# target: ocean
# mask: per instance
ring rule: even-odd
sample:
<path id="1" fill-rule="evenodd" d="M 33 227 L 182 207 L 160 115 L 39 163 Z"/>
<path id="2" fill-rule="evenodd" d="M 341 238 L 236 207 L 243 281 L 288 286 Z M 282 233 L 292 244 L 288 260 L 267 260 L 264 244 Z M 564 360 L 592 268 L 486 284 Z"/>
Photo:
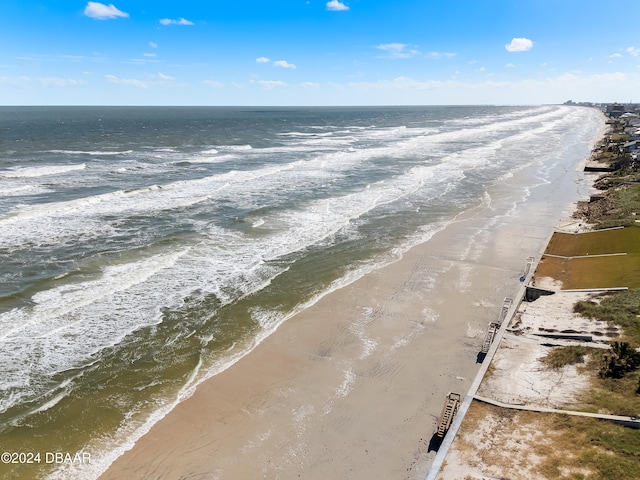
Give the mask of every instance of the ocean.
<path id="1" fill-rule="evenodd" d="M 603 126 L 603 114 L 592 108 L 549 106 L 510 106 L 307 108 L 122 107 L 0 107 L 0 445 L 2 478 L 93 478 L 203 381 L 231 366 L 287 320 L 325 295 L 399 258 L 413 246 L 426 241 L 459 215 L 491 200 L 489 191 L 525 168 L 537 168 L 531 186 L 541 183 L 558 166 L 573 167 L 588 156 L 592 142 Z M 529 194 L 524 186 L 521 201 Z"/>

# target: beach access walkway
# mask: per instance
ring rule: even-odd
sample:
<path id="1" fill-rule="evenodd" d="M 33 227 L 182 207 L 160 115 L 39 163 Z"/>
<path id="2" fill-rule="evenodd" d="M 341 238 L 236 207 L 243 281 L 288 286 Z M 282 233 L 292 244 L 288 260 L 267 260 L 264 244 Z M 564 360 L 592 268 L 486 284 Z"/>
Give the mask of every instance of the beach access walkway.
<path id="1" fill-rule="evenodd" d="M 527 292 L 528 282 L 534 271 L 529 263 L 531 259 L 527 259 L 528 266 L 527 273 L 523 278 L 513 301 L 509 303 L 506 298 L 497 322 L 490 324 L 491 338 L 490 346 L 486 340 L 481 352 L 486 355 L 483 359 L 482 364 L 467 394 L 462 401 L 455 417 L 438 450 L 425 480 L 435 480 L 443 466 L 444 460 L 460 428 L 468 410 L 474 400 L 493 405 L 498 407 L 516 410 L 546 413 L 552 413 L 594 418 L 618 423 L 628 427 L 640 429 L 640 417 L 614 415 L 557 409 L 533 405 L 505 403 L 478 395 L 478 390 L 497 351 L 504 338 L 515 336 L 509 331 L 509 326 Z M 520 341 L 561 345 L 577 345 L 586 343 L 573 341 L 566 341 L 559 338 L 555 339 L 525 335 L 517 337 Z M 626 290 L 626 288 L 592 288 L 581 290 L 590 292 L 620 290 Z M 590 342 L 587 346 L 599 348 L 609 348 L 609 345 L 600 345 Z M 496 331 L 491 331 L 491 326 L 499 326 Z"/>
<path id="2" fill-rule="evenodd" d="M 549 413 L 553 413 L 594 418 L 611 421 L 624 424 L 626 426 L 640 429 L 640 417 L 623 416 L 577 411 L 564 410 L 530 405 L 510 404 L 504 403 L 475 394 L 472 399 L 503 408 L 505 408 L 526 411 Z"/>
<path id="3" fill-rule="evenodd" d="M 515 297 L 515 301 L 505 302 L 499 318 L 500 327 L 493 336 L 491 344 L 484 358 L 480 368 L 469 389 L 467 394 L 462 401 L 448 431 L 444 437 L 432 464 L 426 476 L 426 480 L 435 480 L 443 464 L 445 458 L 456 436 L 464 418 L 475 397 L 484 377 L 499 346 L 509 324 L 512 318 L 525 295 L 527 278 L 523 278 Z M 527 277 L 532 273 L 530 268 Z"/>

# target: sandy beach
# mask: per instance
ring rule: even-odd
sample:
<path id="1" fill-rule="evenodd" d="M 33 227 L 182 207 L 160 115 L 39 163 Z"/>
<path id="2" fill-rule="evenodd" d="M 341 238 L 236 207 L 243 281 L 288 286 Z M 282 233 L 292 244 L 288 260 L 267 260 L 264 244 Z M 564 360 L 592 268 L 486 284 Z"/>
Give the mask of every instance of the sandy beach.
<path id="1" fill-rule="evenodd" d="M 535 171 L 529 167 L 490 191 L 491 200 L 464 214 L 425 243 L 411 249 L 401 260 L 367 275 L 349 285 L 322 298 L 315 305 L 291 319 L 235 365 L 202 384 L 192 396 L 179 405 L 102 474 L 102 479 L 141 478 L 237 479 L 424 478 L 435 455 L 428 447 L 446 394 L 451 390 L 465 394 L 480 365 L 475 363 L 487 323 L 497 318 L 504 298 L 516 292 L 528 255 L 540 255 L 556 222 L 585 192 L 585 184 L 577 165 L 557 166 L 553 181 L 529 188 L 526 181 Z"/>

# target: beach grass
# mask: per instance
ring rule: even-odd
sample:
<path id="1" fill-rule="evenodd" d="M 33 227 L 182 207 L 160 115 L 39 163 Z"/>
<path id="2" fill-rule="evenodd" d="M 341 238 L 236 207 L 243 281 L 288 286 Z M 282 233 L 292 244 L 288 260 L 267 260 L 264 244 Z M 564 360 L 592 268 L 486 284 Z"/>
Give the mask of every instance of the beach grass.
<path id="1" fill-rule="evenodd" d="M 547 414 L 523 411 L 510 411 L 474 401 L 465 419 L 459 440 L 462 451 L 474 456 L 475 460 L 469 459 L 483 469 L 483 473 L 493 478 L 543 478 L 549 480 L 589 479 L 612 480 L 640 478 L 640 434 L 635 430 L 597 419 L 558 414 Z M 487 422 L 493 426 L 490 431 L 480 427 Z M 493 477 L 498 471 L 500 476 Z M 499 444 L 501 448 L 492 448 Z"/>
<path id="2" fill-rule="evenodd" d="M 490 405 L 474 402 L 468 412 L 458 439 L 467 463 L 491 478 L 542 478 L 550 480 L 615 480 L 640 477 L 640 436 L 636 430 L 603 420 L 567 415 L 509 411 Z M 622 328 L 625 351 L 633 356 L 633 348 L 640 345 L 640 217 L 640 186 L 637 165 L 615 152 L 602 151 L 599 160 L 614 164 L 619 171 L 602 177 L 603 183 L 596 187 L 608 190 L 602 199 L 589 202 L 584 219 L 599 230 L 581 234 L 554 233 L 534 274 L 534 278 L 548 277 L 561 281 L 563 290 L 627 287 L 629 291 L 599 294 L 574 305 L 574 312 L 591 319 L 604 321 Z M 552 348 L 541 361 L 548 369 L 559 369 L 574 364 L 581 373 L 589 377 L 590 386 L 568 409 L 640 417 L 640 369 L 623 369 L 620 378 L 606 378 L 613 359 L 628 360 L 620 354 L 620 348 L 610 350 L 576 345 Z M 623 131 L 615 131 L 608 140 L 622 143 L 628 137 Z M 610 227 L 625 227 L 612 230 L 601 230 Z"/>
<path id="3" fill-rule="evenodd" d="M 610 324 L 617 325 L 623 328 L 624 336 L 622 340 L 628 341 L 634 346 L 640 346 L 640 290 L 636 289 L 607 294 L 599 297 L 593 297 L 593 300 L 579 301 L 574 306 L 574 312 L 579 314 L 584 317 L 593 319 L 606 321 Z"/>
<path id="4" fill-rule="evenodd" d="M 561 368 L 567 365 L 581 364 L 583 371 L 590 376 L 590 388 L 581 398 L 580 410 L 593 412 L 607 412 L 612 414 L 634 416 L 640 416 L 640 370 L 636 369 L 626 373 L 620 378 L 603 378 L 603 368 L 607 360 L 608 350 L 578 346 L 565 346 L 561 347 L 553 347 L 542 361 L 549 368 Z M 632 347 L 640 346 L 640 290 L 630 290 L 596 295 L 592 299 L 579 301 L 574 306 L 574 311 L 582 316 L 596 320 L 604 321 L 622 327 L 623 335 L 619 340 L 629 342 Z"/>
<path id="5" fill-rule="evenodd" d="M 601 231 L 595 231 L 576 235 L 558 232 L 554 233 L 535 272 L 535 277 L 549 277 L 562 281 L 562 289 L 567 290 L 574 289 L 613 288 L 626 287 L 630 289 L 640 289 L 640 226 Z"/>
<path id="6" fill-rule="evenodd" d="M 538 470 L 547 479 L 598 479 L 603 480 L 627 478 L 640 478 L 640 437 L 636 431 L 619 425 L 594 419 L 563 415 L 554 415 L 546 418 L 546 426 L 549 430 L 550 444 L 546 446 L 546 454 Z"/>
<path id="7" fill-rule="evenodd" d="M 607 350 L 579 346 L 570 346 L 568 347 L 554 347 L 542 361 L 548 368 L 561 368 L 567 365 L 580 364 L 580 368 L 583 374 L 588 375 L 590 384 L 589 389 L 584 392 L 575 406 L 570 408 L 580 411 L 604 413 L 613 415 L 640 416 L 640 394 L 637 393 L 640 380 L 640 371 L 636 370 L 625 374 L 622 378 L 603 378 L 601 374 Z"/>
<path id="8" fill-rule="evenodd" d="M 565 347 L 558 347 L 551 349 L 547 355 L 541 361 L 548 367 L 554 369 L 559 369 L 567 365 L 584 364 L 586 355 L 592 350 L 584 346 L 567 346 Z"/>
<path id="9" fill-rule="evenodd" d="M 590 389 L 584 395 L 581 399 L 579 407 L 582 411 L 599 412 L 605 412 L 612 415 L 635 416 L 640 416 L 640 397 L 637 393 L 638 381 L 640 377 L 637 371 L 626 376 L 621 379 L 603 379 L 592 374 L 592 380 Z"/>
<path id="10" fill-rule="evenodd" d="M 556 257 L 543 257 L 536 270 L 535 277 L 550 277 L 562 282 L 562 290 L 585 289 L 625 288 L 635 289 L 640 288 L 640 254 L 629 254 L 620 256 L 602 257 L 562 258 Z"/>
<path id="11" fill-rule="evenodd" d="M 545 251 L 546 255 L 554 255 L 570 257 L 621 253 L 632 254 L 640 254 L 640 227 L 633 227 L 616 229 L 614 230 L 600 230 L 579 234 L 573 234 L 558 232 L 554 233 Z"/>
<path id="12" fill-rule="evenodd" d="M 604 203 L 603 207 L 598 200 L 593 207 L 594 215 L 588 221 L 593 224 L 595 229 L 604 229 L 623 226 L 625 227 L 634 226 L 638 226 L 636 213 L 640 211 L 640 183 L 640 174 L 636 171 L 624 169 L 624 175 L 618 176 L 608 177 L 606 181 L 613 182 L 618 185 L 608 190 L 607 199 Z"/>

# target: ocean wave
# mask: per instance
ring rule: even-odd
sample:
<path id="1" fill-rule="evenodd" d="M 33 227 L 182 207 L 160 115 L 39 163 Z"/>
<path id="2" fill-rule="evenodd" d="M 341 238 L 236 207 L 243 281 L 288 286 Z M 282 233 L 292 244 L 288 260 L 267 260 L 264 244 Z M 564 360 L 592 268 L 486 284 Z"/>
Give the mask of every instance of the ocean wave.
<path id="1" fill-rule="evenodd" d="M 91 262 L 91 275 L 70 275 L 57 270 L 25 289 L 21 305 L 0 314 L 0 344 L 6 353 L 7 374 L 3 378 L 3 408 L 40 398 L 40 409 L 54 409 L 66 390 L 47 389 L 43 379 L 99 359 L 103 350 L 117 347 L 144 327 L 155 333 L 167 310 L 187 311 L 190 299 L 216 298 L 216 305 L 226 305 L 283 281 L 295 262 L 310 252 L 324 252 L 346 240 L 360 246 L 369 241 L 385 247 L 345 267 L 344 273 L 317 288 L 289 310 L 270 308 L 268 302 L 248 311 L 258 330 L 255 336 L 220 353 L 216 360 L 199 358 L 177 395 L 148 400 L 148 417 L 140 418 L 132 410 L 117 432 L 102 434 L 86 448 L 105 453 L 91 465 L 91 471 L 63 465 L 51 478 L 82 478 L 96 476 L 206 379 L 226 369 L 270 335 L 278 326 L 326 295 L 399 258 L 412 246 L 427 240 L 455 218 L 456 213 L 490 200 L 482 186 L 498 182 L 523 165 L 548 162 L 547 146 L 564 142 L 564 132 L 593 120 L 587 110 L 525 108 L 511 113 L 496 109 L 489 120 L 413 128 L 421 122 L 387 127 L 337 125 L 317 128 L 324 136 L 284 135 L 265 148 L 211 146 L 207 138 L 201 152 L 191 146 L 167 152 L 172 161 L 212 163 L 192 168 L 149 162 L 139 175 L 118 175 L 108 187 L 114 191 L 76 198 L 63 195 L 47 204 L 15 205 L 11 211 L 0 216 L 0 244 L 31 268 L 54 256 L 76 269 Z M 150 152 L 144 151 L 122 161 L 118 158 L 91 161 L 91 171 L 116 171 L 124 165 L 134 168 Z M 214 348 L 218 331 L 214 328 L 193 334 L 201 323 L 194 321 L 180 335 L 199 335 L 203 350 Z M 335 394 L 347 394 L 355 381 L 346 365 L 344 382 Z M 376 345 L 363 339 L 363 356 Z M 155 385 L 158 378 L 145 378 L 141 385 Z M 214 316 L 216 307 L 207 307 L 207 315 Z M 398 349 L 409 337 L 396 339 Z M 177 335 L 171 335 L 165 345 L 172 345 Z M 188 234 L 176 234 L 176 224 Z M 390 238 L 375 238 L 383 230 Z"/>
<path id="2" fill-rule="evenodd" d="M 44 153 L 52 153 L 70 155 L 78 155 L 101 156 L 112 156 L 129 155 L 133 153 L 133 150 L 119 151 L 91 151 L 69 150 L 49 150 Z"/>
<path id="3" fill-rule="evenodd" d="M 84 164 L 72 165 L 53 165 L 34 167 L 16 167 L 12 169 L 4 171 L 0 171 L 0 178 L 32 178 L 45 176 L 58 175 L 80 170 L 84 170 L 87 166 Z"/>
<path id="4" fill-rule="evenodd" d="M 216 147 L 216 149 L 232 151 L 245 151 L 250 150 L 254 147 L 248 144 L 244 144 L 246 145 L 220 145 Z"/>
<path id="5" fill-rule="evenodd" d="M 432 162 L 439 163 L 443 180 L 454 181 L 460 177 L 462 170 L 486 165 L 510 138 L 517 142 L 526 136 L 535 144 L 540 136 L 548 133 L 555 123 L 548 121 L 550 116 L 565 118 L 554 110 L 537 115 L 538 122 L 534 125 L 530 119 L 479 126 L 475 129 L 402 137 L 391 143 L 379 143 L 363 148 L 353 147 L 343 150 L 293 158 L 289 163 L 258 165 L 252 170 L 233 170 L 196 179 L 123 190 L 66 201 L 15 208 L 0 219 L 3 234 L 0 245 L 30 245 L 53 241 L 57 238 L 80 236 L 89 237 L 108 234 L 114 230 L 114 221 L 102 219 L 122 218 L 133 215 L 154 215 L 161 211 L 169 212 L 200 204 L 223 201 L 235 203 L 239 208 L 252 208 L 258 198 L 276 198 L 286 193 L 295 197 L 301 189 L 316 189 L 328 182 L 334 184 L 364 166 L 378 159 L 391 158 L 425 158 L 425 168 Z M 394 198 L 393 188 L 397 188 L 395 198 L 403 196 L 403 184 L 411 184 L 416 170 L 400 171 L 391 163 L 388 168 L 394 181 L 390 190 L 384 190 L 389 198 Z M 463 141 L 479 143 L 478 147 L 454 148 Z M 376 195 L 377 190 L 368 189 L 359 193 L 358 198 Z M 351 188 L 358 190 L 367 186 L 362 183 Z M 217 161 L 224 160 L 225 156 L 216 156 Z"/>
<path id="6" fill-rule="evenodd" d="M 52 191 L 49 188 L 38 185 L 19 185 L 21 186 L 10 187 L 6 187 L 0 190 L 0 197 L 8 197 L 28 195 L 36 195 Z M 0 178 L 2 177 L 0 174 Z"/>

